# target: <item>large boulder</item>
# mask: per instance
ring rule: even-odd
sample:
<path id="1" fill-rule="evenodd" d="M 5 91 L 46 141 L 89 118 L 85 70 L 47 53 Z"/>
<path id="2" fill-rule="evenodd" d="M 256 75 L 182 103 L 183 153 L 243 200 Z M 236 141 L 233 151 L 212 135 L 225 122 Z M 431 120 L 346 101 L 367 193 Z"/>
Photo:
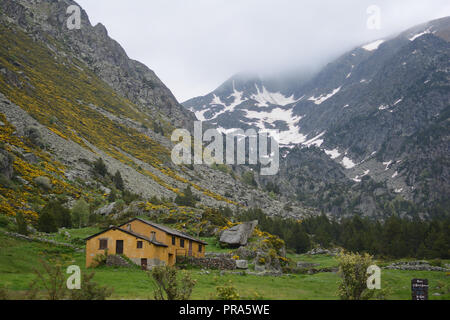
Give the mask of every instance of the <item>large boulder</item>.
<path id="1" fill-rule="evenodd" d="M 35 184 L 47 191 L 49 191 L 52 189 L 52 185 L 51 180 L 47 177 L 43 176 L 39 176 L 34 179 Z"/>
<path id="2" fill-rule="evenodd" d="M 220 243 L 231 247 L 235 247 L 246 246 L 249 237 L 250 237 L 258 223 L 259 222 L 255 220 L 250 222 L 245 222 L 223 231 L 220 236 Z"/>

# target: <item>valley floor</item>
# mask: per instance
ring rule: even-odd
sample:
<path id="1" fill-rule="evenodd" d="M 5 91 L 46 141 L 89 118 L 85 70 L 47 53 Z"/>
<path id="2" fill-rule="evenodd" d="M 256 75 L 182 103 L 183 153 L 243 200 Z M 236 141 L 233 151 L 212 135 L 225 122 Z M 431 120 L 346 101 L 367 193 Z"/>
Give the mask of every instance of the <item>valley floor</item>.
<path id="1" fill-rule="evenodd" d="M 296 300 L 329 300 L 338 298 L 336 294 L 339 280 L 338 273 L 320 273 L 313 275 L 285 275 L 281 277 L 257 276 L 225 273 L 221 275 L 220 271 L 210 270 L 191 269 L 192 277 L 198 281 L 193 292 L 192 298 L 196 300 L 212 299 L 216 287 L 231 281 L 238 291 L 241 299 Z M 35 242 L 30 242 L 9 237 L 0 232 L 0 287 L 6 287 L 17 298 L 28 289 L 29 283 L 36 278 L 32 270 L 39 265 L 39 259 L 46 257 L 64 257 L 68 264 L 79 265 L 83 273 L 87 270 L 84 266 L 85 259 L 84 252 L 76 252 L 72 249 Z M 410 285 L 412 278 L 425 278 L 429 280 L 430 286 L 429 297 L 433 300 L 450 300 L 450 275 L 443 272 L 412 271 L 388 270 L 382 269 L 382 288 L 388 289 L 390 293 L 387 299 L 404 300 L 411 300 Z M 153 299 L 153 283 L 146 273 L 136 268 L 124 268 L 103 267 L 95 269 L 95 282 L 114 288 L 112 299 Z M 318 263 L 322 267 L 329 267 L 338 266 L 334 257 L 321 255 L 312 256 L 291 254 L 289 257 L 295 260 Z M 93 228 L 77 230 L 68 230 L 72 237 L 84 237 L 93 232 Z M 53 235 L 55 240 L 64 241 L 62 235 Z M 221 250 L 212 245 L 208 246 L 209 251 Z M 378 261 L 380 266 L 386 265 L 389 261 Z"/>

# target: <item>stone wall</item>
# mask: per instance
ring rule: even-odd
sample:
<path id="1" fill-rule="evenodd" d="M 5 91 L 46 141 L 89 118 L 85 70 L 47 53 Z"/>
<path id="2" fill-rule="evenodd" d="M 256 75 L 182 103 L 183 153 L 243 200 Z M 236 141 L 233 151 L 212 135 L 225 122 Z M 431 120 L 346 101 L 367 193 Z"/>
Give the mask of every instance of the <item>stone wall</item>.
<path id="1" fill-rule="evenodd" d="M 223 257 L 217 256 L 219 257 L 215 257 L 195 258 L 191 257 L 177 256 L 177 265 L 184 264 L 188 264 L 208 269 L 231 270 L 236 270 L 236 262 L 234 259 Z"/>
<path id="2" fill-rule="evenodd" d="M 404 270 L 425 271 L 437 271 L 446 272 L 450 271 L 450 269 L 437 266 L 433 266 L 428 263 L 430 262 L 424 261 L 411 261 L 407 262 L 397 262 L 385 267 L 385 269 L 400 270 Z"/>

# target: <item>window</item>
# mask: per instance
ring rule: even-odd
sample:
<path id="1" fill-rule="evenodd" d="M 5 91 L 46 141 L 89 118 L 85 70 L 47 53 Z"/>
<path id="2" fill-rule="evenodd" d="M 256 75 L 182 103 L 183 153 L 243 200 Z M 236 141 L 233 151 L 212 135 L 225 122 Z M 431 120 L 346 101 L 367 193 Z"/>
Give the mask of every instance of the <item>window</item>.
<path id="1" fill-rule="evenodd" d="M 198 246 L 198 252 L 201 253 L 202 251 L 202 246 L 200 243 Z"/>
<path id="2" fill-rule="evenodd" d="M 180 239 L 180 247 L 184 248 L 184 244 L 185 240 L 184 239 Z"/>
<path id="3" fill-rule="evenodd" d="M 107 249 L 107 245 L 108 243 L 107 239 L 100 239 L 99 242 L 99 250 L 103 250 Z"/>
<path id="4" fill-rule="evenodd" d="M 143 242 L 141 241 L 137 241 L 137 247 L 138 249 L 142 249 L 143 247 Z"/>
<path id="5" fill-rule="evenodd" d="M 172 236 L 172 245 L 176 245 L 176 237 L 174 236 Z"/>

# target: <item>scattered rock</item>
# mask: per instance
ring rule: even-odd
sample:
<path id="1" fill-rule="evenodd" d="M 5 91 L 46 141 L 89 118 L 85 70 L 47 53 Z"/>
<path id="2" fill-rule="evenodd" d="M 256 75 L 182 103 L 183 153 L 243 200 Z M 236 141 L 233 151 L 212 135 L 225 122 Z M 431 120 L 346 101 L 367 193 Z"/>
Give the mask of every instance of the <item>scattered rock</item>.
<path id="1" fill-rule="evenodd" d="M 112 214 L 114 209 L 115 209 L 116 202 L 114 202 L 109 204 L 108 204 L 101 208 L 95 211 L 94 213 L 100 215 L 110 215 Z"/>
<path id="2" fill-rule="evenodd" d="M 341 249 L 340 248 L 336 248 L 329 250 L 330 249 L 325 249 L 318 247 L 320 248 L 315 248 L 306 253 L 309 255 L 331 255 L 335 256 L 339 254 L 341 251 Z"/>
<path id="3" fill-rule="evenodd" d="M 45 190 L 49 191 L 50 190 L 52 189 L 52 184 L 49 178 L 44 176 L 40 176 L 35 178 L 34 181 L 36 184 L 37 185 Z"/>
<path id="4" fill-rule="evenodd" d="M 257 264 L 256 266 L 255 264 L 255 271 L 258 272 L 265 272 L 266 270 L 265 265 L 261 265 Z"/>
<path id="5" fill-rule="evenodd" d="M 104 194 L 109 195 L 111 194 L 111 189 L 107 188 L 108 187 L 101 186 L 100 189 Z"/>
<path id="6" fill-rule="evenodd" d="M 236 260 L 236 268 L 239 269 L 248 269 L 248 261 L 246 260 Z"/>
<path id="7" fill-rule="evenodd" d="M 243 259 L 250 260 L 255 258 L 256 257 L 256 253 L 255 250 L 252 250 L 244 246 L 241 246 L 236 250 L 234 254 L 238 256 Z"/>
<path id="8" fill-rule="evenodd" d="M 301 269 L 304 268 L 310 268 L 315 267 L 320 265 L 316 263 L 312 263 L 299 261 L 297 263 L 297 268 Z"/>
<path id="9" fill-rule="evenodd" d="M 450 271 L 450 269 L 448 268 L 439 267 L 435 266 L 431 266 L 428 261 L 411 261 L 407 262 L 397 262 L 393 263 L 390 265 L 385 267 L 385 269 L 400 270 L 405 270 L 424 271 L 438 271 L 445 272 Z"/>
<path id="10" fill-rule="evenodd" d="M 28 163 L 35 164 L 39 162 L 38 158 L 33 154 L 31 153 L 27 153 L 23 155 L 24 160 L 28 162 Z"/>

